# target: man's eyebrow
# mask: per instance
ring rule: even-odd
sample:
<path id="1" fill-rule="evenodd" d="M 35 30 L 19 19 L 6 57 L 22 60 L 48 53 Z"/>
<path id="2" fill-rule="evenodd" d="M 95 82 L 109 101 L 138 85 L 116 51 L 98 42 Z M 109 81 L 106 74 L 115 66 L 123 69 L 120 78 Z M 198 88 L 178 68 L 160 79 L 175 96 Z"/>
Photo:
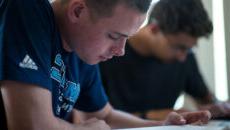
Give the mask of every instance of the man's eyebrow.
<path id="1" fill-rule="evenodd" d="M 120 36 L 127 38 L 129 37 L 129 35 L 118 32 L 116 32 L 114 31 L 113 33 Z"/>

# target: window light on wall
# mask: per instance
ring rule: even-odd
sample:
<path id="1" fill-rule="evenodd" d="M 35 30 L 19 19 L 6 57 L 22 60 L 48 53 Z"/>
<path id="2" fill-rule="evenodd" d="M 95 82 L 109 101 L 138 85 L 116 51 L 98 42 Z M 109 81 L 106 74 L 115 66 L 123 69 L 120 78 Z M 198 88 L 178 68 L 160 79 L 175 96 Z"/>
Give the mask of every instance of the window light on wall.
<path id="1" fill-rule="evenodd" d="M 225 36 L 224 15 L 223 0 L 212 0 L 213 4 L 212 2 L 213 8 L 212 6 L 213 12 L 213 20 L 214 30 L 213 34 L 214 58 L 215 85 L 215 94 L 218 99 L 222 101 L 224 101 L 228 99 L 227 77 L 227 70 L 226 55 Z"/>

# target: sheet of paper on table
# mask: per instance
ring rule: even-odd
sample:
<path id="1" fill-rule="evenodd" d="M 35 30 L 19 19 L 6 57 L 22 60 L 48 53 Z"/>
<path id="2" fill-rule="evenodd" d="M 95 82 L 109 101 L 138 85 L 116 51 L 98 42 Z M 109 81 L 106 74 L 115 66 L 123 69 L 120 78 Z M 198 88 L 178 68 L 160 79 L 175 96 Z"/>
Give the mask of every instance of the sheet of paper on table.
<path id="1" fill-rule="evenodd" d="M 121 130 L 230 130 L 230 128 L 227 126 L 198 126 L 186 125 L 184 126 L 164 126 L 152 127 L 138 128 L 122 129 L 118 129 Z"/>
<path id="2" fill-rule="evenodd" d="M 208 125 L 208 126 L 212 126 L 217 127 L 217 126 L 220 127 L 229 127 L 230 129 L 230 121 L 228 120 L 213 120 L 209 122 Z"/>

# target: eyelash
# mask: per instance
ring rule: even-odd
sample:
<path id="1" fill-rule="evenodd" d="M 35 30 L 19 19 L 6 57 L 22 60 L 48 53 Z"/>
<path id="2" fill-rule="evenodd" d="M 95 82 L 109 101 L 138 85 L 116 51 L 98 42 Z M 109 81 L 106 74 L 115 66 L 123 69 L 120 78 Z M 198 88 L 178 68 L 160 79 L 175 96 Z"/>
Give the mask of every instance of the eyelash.
<path id="1" fill-rule="evenodd" d="M 116 38 L 114 37 L 110 34 L 108 34 L 108 37 L 113 40 L 116 41 L 120 39 L 121 38 Z"/>

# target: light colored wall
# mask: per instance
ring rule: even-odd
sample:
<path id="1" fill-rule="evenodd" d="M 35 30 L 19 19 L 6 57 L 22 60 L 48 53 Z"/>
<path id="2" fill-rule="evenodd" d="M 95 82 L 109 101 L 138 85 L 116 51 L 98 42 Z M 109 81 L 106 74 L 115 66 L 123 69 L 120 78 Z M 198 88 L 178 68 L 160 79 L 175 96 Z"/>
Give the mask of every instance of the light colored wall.
<path id="1" fill-rule="evenodd" d="M 229 83 L 230 85 L 229 79 L 230 81 L 230 23 L 229 25 L 230 21 L 230 15 L 229 11 L 230 13 L 230 7 L 229 9 L 230 5 L 230 0 L 224 0 L 224 9 L 225 15 L 224 13 L 225 17 L 225 29 L 226 33 L 225 35 L 226 41 L 226 45 L 227 61 L 227 72 L 228 86 L 230 86 Z M 228 93 L 230 96 L 230 89 L 228 89 Z"/>
<path id="2" fill-rule="evenodd" d="M 198 44 L 196 48 L 194 49 L 196 54 L 197 59 L 199 67 L 205 81 L 212 91 L 214 91 L 215 82 L 214 77 L 214 61 L 213 40 L 213 35 L 211 35 L 208 39 L 206 38 L 201 38 L 198 42 Z M 207 10 L 209 16 L 212 20 L 212 0 L 202 0 L 206 10 Z"/>

